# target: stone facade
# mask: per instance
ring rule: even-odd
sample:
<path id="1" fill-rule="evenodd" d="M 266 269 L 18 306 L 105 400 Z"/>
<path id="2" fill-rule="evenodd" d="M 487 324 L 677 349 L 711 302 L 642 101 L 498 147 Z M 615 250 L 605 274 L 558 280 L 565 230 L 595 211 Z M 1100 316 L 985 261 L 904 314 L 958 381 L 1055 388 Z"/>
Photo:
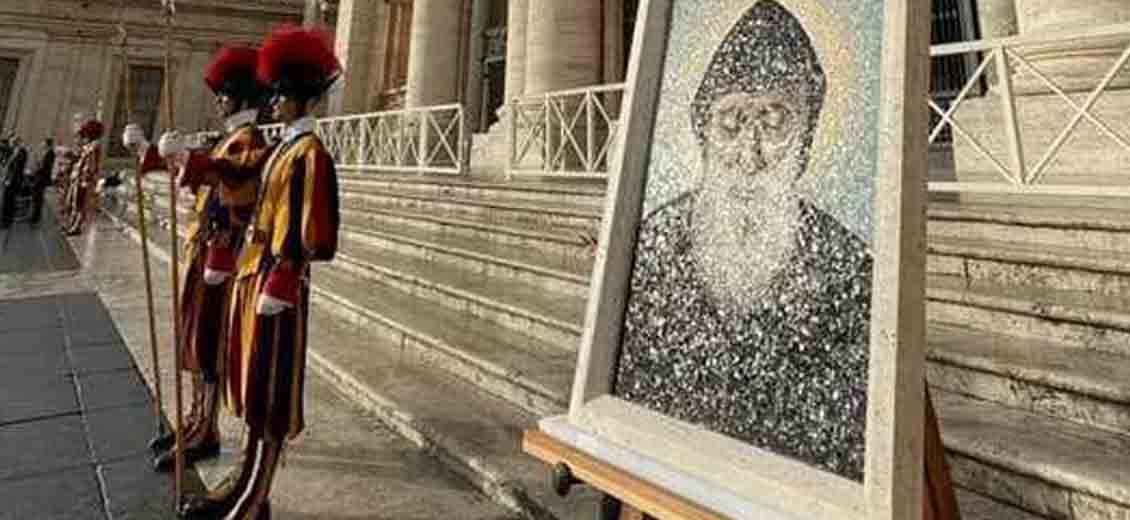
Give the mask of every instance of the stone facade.
<path id="1" fill-rule="evenodd" d="M 105 122 L 112 127 L 122 101 L 122 66 L 119 25 L 124 23 L 129 37 L 127 50 L 130 67 L 162 68 L 166 38 L 157 1 L 0 0 L 0 57 L 18 60 L 18 71 L 10 92 L 0 92 L 9 102 L 1 126 L 34 143 L 49 135 L 62 142 L 70 142 L 72 121 L 76 114 L 101 114 Z M 302 21 L 304 0 L 223 2 L 218 0 L 183 0 L 179 2 L 171 48 L 174 81 L 176 126 L 187 131 L 213 127 L 211 101 L 200 79 L 202 71 L 219 46 L 228 41 L 259 42 L 272 24 Z M 155 130 L 167 126 L 159 109 L 140 106 L 141 100 L 135 100 L 135 114 L 149 110 L 155 118 Z"/>

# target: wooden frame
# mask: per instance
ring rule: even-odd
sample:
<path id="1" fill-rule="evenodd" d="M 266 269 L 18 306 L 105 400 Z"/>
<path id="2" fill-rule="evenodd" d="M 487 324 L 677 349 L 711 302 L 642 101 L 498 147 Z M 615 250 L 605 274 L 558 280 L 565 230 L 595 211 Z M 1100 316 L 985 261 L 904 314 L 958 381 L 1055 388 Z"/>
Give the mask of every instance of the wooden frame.
<path id="1" fill-rule="evenodd" d="M 882 5 L 884 15 L 877 139 L 874 215 L 874 264 L 871 315 L 865 477 L 861 484 L 657 413 L 610 395 L 616 366 L 651 147 L 673 0 L 642 0 L 631 53 L 626 96 L 627 118 L 611 179 L 569 414 L 552 428 L 545 420 L 541 430 L 598 458 L 601 445 L 630 452 L 650 466 L 684 477 L 668 484 L 670 492 L 737 518 L 769 518 L 915 520 L 922 515 L 925 334 L 924 298 L 925 228 L 924 220 L 927 112 L 918 108 L 927 91 L 929 68 L 929 5 L 923 0 L 886 0 Z M 787 4 L 833 3 L 829 0 L 781 0 Z M 627 473 L 649 478 L 635 468 L 621 467 Z M 561 433 L 573 428 L 580 437 Z"/>

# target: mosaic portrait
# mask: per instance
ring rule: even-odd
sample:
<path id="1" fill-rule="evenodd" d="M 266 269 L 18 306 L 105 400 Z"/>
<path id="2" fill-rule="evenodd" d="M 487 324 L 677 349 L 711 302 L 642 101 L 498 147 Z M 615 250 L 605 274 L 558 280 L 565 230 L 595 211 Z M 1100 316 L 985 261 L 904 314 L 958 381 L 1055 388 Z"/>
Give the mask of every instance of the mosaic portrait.
<path id="1" fill-rule="evenodd" d="M 875 1 L 853 12 L 848 0 L 729 0 L 720 2 L 716 13 L 704 14 L 695 2 L 674 2 L 638 232 L 613 393 L 620 398 L 852 480 L 863 481 L 873 265 L 871 230 L 876 153 L 877 79 L 879 46 L 856 35 L 880 34 L 882 18 Z"/>

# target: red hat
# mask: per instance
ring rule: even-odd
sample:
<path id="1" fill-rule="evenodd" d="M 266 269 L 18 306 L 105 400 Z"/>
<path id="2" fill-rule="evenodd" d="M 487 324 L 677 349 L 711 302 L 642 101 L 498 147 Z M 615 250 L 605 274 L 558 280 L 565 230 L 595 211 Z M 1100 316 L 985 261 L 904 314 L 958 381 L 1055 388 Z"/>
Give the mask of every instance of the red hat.
<path id="1" fill-rule="evenodd" d="M 230 45 L 221 48 L 205 70 L 204 79 L 211 90 L 217 94 L 227 94 L 245 100 L 254 100 L 260 98 L 263 93 L 262 85 L 257 81 L 256 70 L 259 54 L 257 50 L 246 46 Z"/>
<path id="2" fill-rule="evenodd" d="M 86 138 L 90 140 L 95 140 L 101 138 L 104 130 L 104 126 L 100 121 L 94 120 L 88 120 L 82 124 L 78 132 L 79 136 Z"/>
<path id="3" fill-rule="evenodd" d="M 318 29 L 306 29 L 293 25 L 282 25 L 270 34 L 260 50 L 257 71 L 259 81 L 277 93 L 305 98 L 318 97 L 334 83 L 341 73 L 341 64 L 334 54 L 332 41 L 328 32 Z"/>

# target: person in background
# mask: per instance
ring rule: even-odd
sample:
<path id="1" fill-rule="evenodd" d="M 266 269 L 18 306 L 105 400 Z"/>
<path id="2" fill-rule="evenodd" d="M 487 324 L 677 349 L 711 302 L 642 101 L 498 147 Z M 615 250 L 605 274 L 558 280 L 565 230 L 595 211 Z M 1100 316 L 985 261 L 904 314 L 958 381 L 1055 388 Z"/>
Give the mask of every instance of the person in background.
<path id="1" fill-rule="evenodd" d="M 32 185 L 32 201 L 33 205 L 31 218 L 30 220 L 32 224 L 37 224 L 41 219 L 46 190 L 51 183 L 54 169 L 56 156 L 53 139 L 49 137 L 44 140 L 42 154 L 37 163 L 31 179 Z"/>
<path id="2" fill-rule="evenodd" d="M 4 229 L 10 226 L 15 215 L 16 201 L 20 191 L 24 185 L 24 181 L 28 152 L 18 137 L 12 141 L 12 151 L 5 168 L 6 172 L 3 194 L 3 207 L 0 213 L 0 229 Z"/>

